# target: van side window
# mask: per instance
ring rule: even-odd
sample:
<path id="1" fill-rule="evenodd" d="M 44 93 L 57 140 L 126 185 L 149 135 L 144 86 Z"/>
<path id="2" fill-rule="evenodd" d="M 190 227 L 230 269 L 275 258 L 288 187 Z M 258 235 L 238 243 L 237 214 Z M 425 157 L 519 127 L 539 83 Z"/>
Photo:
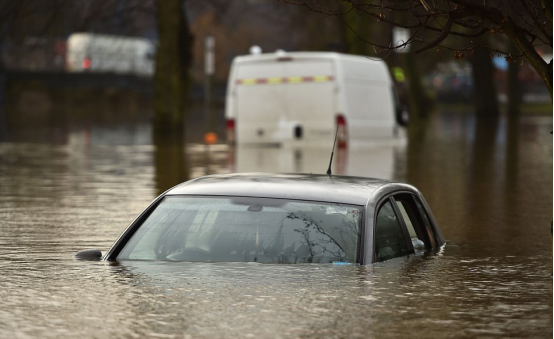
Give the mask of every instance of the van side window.
<path id="1" fill-rule="evenodd" d="M 375 252 L 377 261 L 382 261 L 408 254 L 408 250 L 402 229 L 402 227 L 394 211 L 390 201 L 387 201 L 380 209 L 377 215 L 375 230 Z"/>
<path id="2" fill-rule="evenodd" d="M 415 252 L 422 251 L 436 247 L 436 241 L 428 222 L 427 217 L 424 213 L 420 203 L 416 197 L 410 194 L 399 194 L 394 197 L 403 219 L 411 239 L 412 244 Z"/>

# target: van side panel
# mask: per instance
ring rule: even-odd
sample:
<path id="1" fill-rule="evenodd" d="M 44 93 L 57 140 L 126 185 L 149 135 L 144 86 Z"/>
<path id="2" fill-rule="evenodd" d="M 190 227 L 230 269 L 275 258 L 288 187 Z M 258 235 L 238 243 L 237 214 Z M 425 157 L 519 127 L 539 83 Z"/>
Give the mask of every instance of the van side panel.
<path id="1" fill-rule="evenodd" d="M 340 75 L 346 79 L 369 81 L 375 83 L 390 83 L 391 79 L 386 64 L 382 61 L 372 60 L 368 58 L 346 56 L 343 58 L 339 58 L 342 67 Z"/>
<path id="2" fill-rule="evenodd" d="M 235 101 L 236 95 L 236 81 L 237 57 L 232 62 L 229 76 L 227 85 L 227 89 L 225 105 L 225 119 L 236 119 L 236 99 Z"/>
<path id="3" fill-rule="evenodd" d="M 394 111 L 394 103 L 392 93 L 392 83 L 386 65 L 382 62 L 358 58 L 354 59 L 344 58 L 340 63 L 340 75 L 343 79 L 341 94 L 344 98 L 344 107 L 349 133 L 350 140 L 372 140 L 393 137 L 396 126 Z"/>
<path id="4" fill-rule="evenodd" d="M 391 98 L 389 85 L 378 86 L 365 82 L 358 82 L 346 80 L 344 85 L 345 89 L 345 99 L 349 133 L 352 140 L 363 140 L 379 138 L 389 138 L 393 136 L 393 131 L 395 124 L 392 98 Z"/>

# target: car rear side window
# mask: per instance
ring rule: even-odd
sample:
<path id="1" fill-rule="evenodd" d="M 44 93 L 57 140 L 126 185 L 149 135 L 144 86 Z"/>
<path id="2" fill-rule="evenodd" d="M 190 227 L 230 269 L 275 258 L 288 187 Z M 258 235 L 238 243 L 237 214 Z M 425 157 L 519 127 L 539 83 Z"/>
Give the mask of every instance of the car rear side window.
<path id="1" fill-rule="evenodd" d="M 416 197 L 411 194 L 405 193 L 407 194 L 399 194 L 394 196 L 395 201 L 401 214 L 411 239 L 415 251 L 423 251 L 427 249 L 434 248 L 436 244 L 435 238 L 421 204 Z"/>
<path id="2" fill-rule="evenodd" d="M 409 254 L 408 253 L 408 248 L 401 225 L 395 213 L 390 201 L 386 201 L 381 207 L 377 215 L 375 229 L 375 253 L 377 261 L 381 261 Z"/>
<path id="3" fill-rule="evenodd" d="M 358 206 L 277 199 L 233 197 L 195 197 L 176 196 L 165 197 L 134 234 L 119 254 L 118 259 L 204 261 L 210 262 L 233 261 L 276 263 L 308 263 L 355 262 L 358 249 L 359 235 L 361 227 L 363 207 Z"/>

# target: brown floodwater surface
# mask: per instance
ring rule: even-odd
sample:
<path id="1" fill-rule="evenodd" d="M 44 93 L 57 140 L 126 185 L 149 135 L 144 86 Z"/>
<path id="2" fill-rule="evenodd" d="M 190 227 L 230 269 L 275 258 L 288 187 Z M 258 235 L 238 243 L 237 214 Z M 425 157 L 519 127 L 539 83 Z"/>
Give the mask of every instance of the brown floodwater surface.
<path id="1" fill-rule="evenodd" d="M 436 114 L 426 129 L 412 134 L 406 144 L 376 145 L 335 155 L 334 173 L 386 177 L 412 183 L 423 192 L 448 242 L 437 255 L 400 258 L 369 266 L 283 265 L 248 263 L 124 262 L 78 261 L 71 258 L 80 249 L 97 248 L 105 252 L 133 218 L 172 182 L 211 173 L 246 170 L 305 171 L 326 171 L 327 152 L 301 149 L 230 149 L 221 144 L 207 149 L 199 144 L 188 144 L 185 153 L 175 157 L 175 150 L 150 145 L 150 126 L 145 122 L 108 128 L 102 126 L 70 127 L 49 135 L 17 137 L 16 130 L 0 146 L 0 338 L 136 338 L 147 337 L 174 338 L 393 338 L 405 337 L 500 338 L 552 338 L 552 238 L 551 234 L 553 170 L 552 116 L 525 115 L 510 124 L 503 119 L 496 125 L 477 126 L 470 113 L 444 111 Z"/>

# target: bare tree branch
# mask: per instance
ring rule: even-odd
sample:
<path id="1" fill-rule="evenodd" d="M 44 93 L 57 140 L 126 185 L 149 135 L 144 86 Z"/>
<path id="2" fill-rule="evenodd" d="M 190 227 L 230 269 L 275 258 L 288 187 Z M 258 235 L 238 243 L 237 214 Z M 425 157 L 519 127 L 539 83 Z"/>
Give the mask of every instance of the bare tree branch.
<path id="1" fill-rule="evenodd" d="M 544 26 L 538 21 L 538 17 L 532 12 L 525 0 L 519 0 L 519 1 L 523 6 L 529 15 L 533 20 L 538 28 L 544 35 L 549 41 L 550 45 L 552 45 L 552 35 L 549 35 Z"/>
<path id="2" fill-rule="evenodd" d="M 415 52 L 420 53 L 435 47 L 454 51 L 456 58 L 461 58 L 478 48 L 485 48 L 495 53 L 500 53 L 510 60 L 523 57 L 534 67 L 544 80 L 552 96 L 552 64 L 547 65 L 537 51 L 538 46 L 552 46 L 552 2 L 548 0 L 341 0 L 349 5 L 346 10 L 331 10 L 321 5 L 322 1 L 314 0 L 280 0 L 282 3 L 305 7 L 309 11 L 339 18 L 360 40 L 372 45 L 377 54 L 404 48 L 410 43 L 425 44 Z M 413 33 L 408 40 L 397 46 L 393 44 L 377 43 L 359 35 L 341 16 L 352 12 L 355 11 L 381 23 L 412 30 Z M 474 43 L 472 39 L 488 33 L 506 35 L 522 54 L 516 56 L 508 50 L 504 51 L 496 45 L 479 46 Z M 451 46 L 454 42 L 446 39 L 450 36 L 454 36 L 468 39 L 471 46 Z M 438 33 L 435 38 L 430 38 L 429 33 Z M 454 44 L 461 44 L 459 39 Z"/>
<path id="3" fill-rule="evenodd" d="M 442 33 L 433 41 L 426 46 L 416 51 L 415 53 L 419 53 L 434 47 L 441 43 L 443 40 L 447 38 L 450 33 L 450 30 L 452 26 L 453 20 L 449 18 L 444 28 Z"/>
<path id="4" fill-rule="evenodd" d="M 553 6 L 552 1 L 546 0 L 540 0 L 542 8 L 543 8 L 546 17 L 551 27 L 553 23 L 552 12 L 553 14 Z"/>

